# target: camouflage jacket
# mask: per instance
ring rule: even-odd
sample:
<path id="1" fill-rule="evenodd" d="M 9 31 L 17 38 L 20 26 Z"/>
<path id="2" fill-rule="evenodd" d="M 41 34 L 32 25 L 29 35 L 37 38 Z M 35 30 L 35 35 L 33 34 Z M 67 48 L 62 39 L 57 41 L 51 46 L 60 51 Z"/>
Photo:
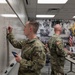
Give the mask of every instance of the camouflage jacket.
<path id="1" fill-rule="evenodd" d="M 11 44 L 16 48 L 23 49 L 21 50 L 21 54 L 22 60 L 20 61 L 20 65 L 18 75 L 40 75 L 40 71 L 43 67 L 45 64 L 46 57 L 45 52 L 44 46 L 39 39 L 35 38 L 37 39 L 30 40 L 26 40 L 28 41 L 24 40 L 20 41 L 15 40 L 13 35 L 11 34 L 13 33 L 9 34 L 8 33 L 7 37 Z"/>
<path id="2" fill-rule="evenodd" d="M 66 55 L 66 51 L 65 53 L 63 42 L 60 36 L 55 34 L 49 39 L 49 47 L 51 58 L 51 64 L 57 65 L 61 65 L 59 66 L 64 65 L 64 62 L 65 58 L 64 58 Z"/>

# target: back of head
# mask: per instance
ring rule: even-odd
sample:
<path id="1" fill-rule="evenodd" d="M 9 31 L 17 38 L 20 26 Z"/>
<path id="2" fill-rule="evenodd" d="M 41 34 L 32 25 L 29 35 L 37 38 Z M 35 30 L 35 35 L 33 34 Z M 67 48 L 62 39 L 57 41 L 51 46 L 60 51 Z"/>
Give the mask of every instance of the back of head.
<path id="1" fill-rule="evenodd" d="M 62 29 L 62 28 L 60 24 L 57 24 L 54 26 L 54 30 L 55 32 L 60 31 L 61 33 Z"/>
<path id="2" fill-rule="evenodd" d="M 36 35 L 37 32 L 39 27 L 39 23 L 33 20 L 30 20 L 29 23 L 30 26 L 33 26 L 33 30 Z"/>

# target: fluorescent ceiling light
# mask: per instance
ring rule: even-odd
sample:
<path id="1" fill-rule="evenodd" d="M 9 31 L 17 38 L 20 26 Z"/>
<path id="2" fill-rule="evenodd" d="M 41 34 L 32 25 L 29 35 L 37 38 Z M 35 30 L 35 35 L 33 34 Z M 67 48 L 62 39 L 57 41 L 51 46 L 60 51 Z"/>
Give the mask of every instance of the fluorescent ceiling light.
<path id="1" fill-rule="evenodd" d="M 1 14 L 2 17 L 18 17 L 14 14 Z"/>
<path id="2" fill-rule="evenodd" d="M 52 18 L 56 15 L 36 15 L 37 18 Z"/>
<path id="3" fill-rule="evenodd" d="M 6 0 L 0 0 L 0 3 L 3 4 L 3 3 L 6 4 L 7 3 Z"/>
<path id="4" fill-rule="evenodd" d="M 72 17 L 75 18 L 75 16 Z"/>
<path id="5" fill-rule="evenodd" d="M 64 4 L 69 0 L 37 0 L 38 2 L 36 3 L 41 4 Z"/>

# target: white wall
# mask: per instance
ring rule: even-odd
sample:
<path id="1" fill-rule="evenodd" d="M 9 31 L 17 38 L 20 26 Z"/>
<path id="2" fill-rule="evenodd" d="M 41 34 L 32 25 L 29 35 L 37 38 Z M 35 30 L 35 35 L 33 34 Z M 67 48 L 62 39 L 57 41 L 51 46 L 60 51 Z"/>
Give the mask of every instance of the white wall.
<path id="1" fill-rule="evenodd" d="M 11 63 L 11 61 L 14 58 L 11 52 L 12 50 L 15 50 L 16 52 L 18 52 L 18 53 L 21 52 L 18 49 L 16 49 L 9 44 L 9 49 L 10 50 L 9 53 L 8 53 L 8 49 L 7 48 L 6 28 L 9 26 L 13 27 L 13 32 L 16 38 L 24 38 L 24 34 L 23 34 L 23 27 L 25 26 L 23 25 L 28 19 L 24 8 L 24 9 L 22 0 L 19 0 L 17 1 L 17 0 L 10 0 L 10 1 L 13 1 L 13 2 L 10 3 L 13 3 L 13 6 L 14 6 L 14 10 L 16 13 L 19 16 L 20 19 L 18 19 L 18 17 L 17 18 L 6 18 L 6 17 L 2 17 L 1 14 L 15 14 L 9 6 L 8 4 L 0 4 L 0 75 L 4 75 L 4 74 L 7 75 L 7 74 L 4 73 L 8 69 Z M 14 1 L 16 1 L 15 3 L 16 3 L 16 4 L 13 3 Z M 12 72 L 10 72 L 10 75 L 11 75 Z M 24 16 L 20 16 L 20 15 L 24 15 Z M 20 35 L 21 37 L 17 36 Z M 20 3 L 20 4 L 17 4 L 17 3 Z M 9 55 L 7 55 L 7 52 Z M 19 10 L 19 9 L 21 9 Z M 8 59 L 8 58 L 10 58 Z M 17 68 L 19 68 L 17 67 Z M 9 64 L 9 65 L 8 65 Z"/>

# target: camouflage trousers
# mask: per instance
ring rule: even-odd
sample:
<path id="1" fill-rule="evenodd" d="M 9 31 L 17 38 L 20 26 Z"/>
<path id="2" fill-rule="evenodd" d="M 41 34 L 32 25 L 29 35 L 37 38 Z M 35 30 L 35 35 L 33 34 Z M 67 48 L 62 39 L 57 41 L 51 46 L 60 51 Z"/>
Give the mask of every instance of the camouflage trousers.
<path id="1" fill-rule="evenodd" d="M 41 73 L 29 72 L 18 72 L 18 75 L 41 75 Z"/>
<path id="2" fill-rule="evenodd" d="M 55 65 L 51 64 L 51 75 L 64 75 L 64 65 L 62 66 Z"/>
<path id="3" fill-rule="evenodd" d="M 21 73 L 17 75 L 41 75 L 41 74 L 29 73 L 22 73 L 24 74 Z"/>

